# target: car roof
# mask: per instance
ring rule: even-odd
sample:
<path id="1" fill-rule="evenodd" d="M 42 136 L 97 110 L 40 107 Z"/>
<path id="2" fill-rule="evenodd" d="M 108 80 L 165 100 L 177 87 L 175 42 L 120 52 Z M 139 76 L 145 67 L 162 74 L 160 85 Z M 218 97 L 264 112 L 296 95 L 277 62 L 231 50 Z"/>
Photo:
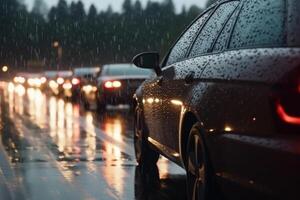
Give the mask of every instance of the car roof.
<path id="1" fill-rule="evenodd" d="M 71 71 L 58 71 L 57 74 L 58 76 L 63 77 L 69 77 L 73 75 L 73 72 Z"/>
<path id="2" fill-rule="evenodd" d="M 103 65 L 103 68 L 117 67 L 121 67 L 119 68 L 124 67 L 135 67 L 133 64 L 129 63 L 117 63 L 115 64 L 107 64 Z"/>
<path id="3" fill-rule="evenodd" d="M 81 68 L 76 68 L 73 70 L 74 74 L 74 75 L 78 75 L 91 74 L 99 73 L 101 69 L 100 67 L 79 67 Z"/>

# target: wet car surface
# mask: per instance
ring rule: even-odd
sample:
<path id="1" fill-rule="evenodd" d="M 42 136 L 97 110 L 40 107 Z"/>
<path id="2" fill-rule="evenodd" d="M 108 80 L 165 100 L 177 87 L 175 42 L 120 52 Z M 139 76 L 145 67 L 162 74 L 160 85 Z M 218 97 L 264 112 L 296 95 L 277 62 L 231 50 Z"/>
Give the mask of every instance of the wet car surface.
<path id="1" fill-rule="evenodd" d="M 299 45 L 294 37 L 299 33 L 299 28 L 294 25 L 299 22 L 299 2 L 294 0 L 263 0 L 222 0 L 207 9 L 182 33 L 161 62 L 159 52 L 144 51 L 133 58 L 133 62 L 137 67 L 155 70 L 157 76 L 144 82 L 135 93 L 135 149 L 138 162 L 145 172 L 155 165 L 159 155 L 164 156 L 186 169 L 187 173 L 187 195 L 190 200 L 215 199 L 294 199 L 298 196 L 298 187 L 300 180 L 298 169 L 300 165 L 299 152 L 295 145 L 299 143 L 299 129 L 300 125 L 299 110 L 299 69 L 300 63 Z M 263 195 L 249 198 L 253 194 Z"/>
<path id="2" fill-rule="evenodd" d="M 137 169 L 132 142 L 133 138 L 132 116 L 127 110 L 108 111 L 102 115 L 86 111 L 77 104 L 65 101 L 57 97 L 46 95 L 38 89 L 28 88 L 18 85 L 1 82 L 0 97 L 0 132 L 1 136 L 0 151 L 0 199 L 185 199 L 185 171 L 163 158 L 159 160 L 158 166 L 150 177 L 144 177 Z"/>

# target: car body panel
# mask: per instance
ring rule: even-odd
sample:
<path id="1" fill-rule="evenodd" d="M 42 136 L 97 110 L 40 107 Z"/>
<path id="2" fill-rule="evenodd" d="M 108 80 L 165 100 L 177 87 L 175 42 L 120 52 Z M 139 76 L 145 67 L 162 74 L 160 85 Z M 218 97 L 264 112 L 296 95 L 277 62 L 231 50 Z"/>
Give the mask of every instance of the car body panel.
<path id="1" fill-rule="evenodd" d="M 284 29 L 281 27 L 272 40 L 273 34 L 269 32 L 269 41 L 275 41 L 274 44 L 267 43 L 252 36 L 248 41 L 238 41 L 239 49 L 231 48 L 230 42 L 233 31 L 229 29 L 224 29 L 227 33 L 224 50 L 214 50 L 214 42 L 206 52 L 201 52 L 196 56 L 190 58 L 191 52 L 187 53 L 184 59 L 180 59 L 171 65 L 162 67 L 162 74 L 146 82 L 136 91 L 135 98 L 138 106 L 143 110 L 145 117 L 145 123 L 149 132 L 148 141 L 154 149 L 183 168 L 185 163 L 186 139 L 189 132 L 185 127 L 190 116 L 201 124 L 208 155 L 213 171 L 222 192 L 228 200 L 233 196 L 241 194 L 237 188 L 264 194 L 272 199 L 294 199 L 298 196 L 297 187 L 300 183 L 300 179 L 298 171 L 300 164 L 298 143 L 300 138 L 298 134 L 300 130 L 299 124 L 293 131 L 281 127 L 283 122 L 279 117 L 276 105 L 278 101 L 277 93 L 284 93 L 283 81 L 291 81 L 291 75 L 298 80 L 300 76 L 300 49 L 299 36 L 294 33 L 299 33 L 299 9 L 300 3 L 294 0 L 282 1 L 275 5 L 273 14 L 277 12 L 279 16 L 289 18 L 283 22 Z M 256 15 L 244 10 L 244 21 L 240 20 L 240 32 L 244 33 L 242 27 L 252 23 L 257 37 L 268 38 L 266 34 L 259 27 L 264 25 L 271 29 L 273 24 L 262 24 L 261 17 L 254 23 Z M 231 15 L 223 26 L 228 22 L 236 26 L 237 21 L 230 17 L 237 18 L 244 4 L 251 8 L 251 1 L 242 0 L 235 14 Z M 252 0 L 252 4 L 267 6 L 274 5 L 270 3 Z M 294 91 L 299 85 L 299 81 L 287 86 Z M 220 1 L 213 6 L 217 6 L 228 1 Z M 263 12 L 271 12 L 271 11 L 262 7 Z M 259 41 L 257 45 L 250 45 L 254 41 Z M 163 62 L 165 64 L 170 52 Z M 199 34 L 203 28 L 199 28 Z M 241 195 L 236 199 L 242 199 Z"/>
<path id="2" fill-rule="evenodd" d="M 142 103 L 151 144 L 159 151 L 168 158 L 184 167 L 181 153 L 180 134 L 181 120 L 186 112 L 193 112 L 203 124 L 203 129 L 206 133 L 207 144 L 210 151 L 210 156 L 216 173 L 220 179 L 224 179 L 231 182 L 242 183 L 243 187 L 255 190 L 263 190 L 263 192 L 273 196 L 280 195 L 274 188 L 280 189 L 276 185 L 268 181 L 278 168 L 272 168 L 274 161 L 280 162 L 293 163 L 292 165 L 298 166 L 297 157 L 300 152 L 295 149 L 297 142 L 277 131 L 274 116 L 274 109 L 270 99 L 275 86 L 285 75 L 291 73 L 295 68 L 300 67 L 300 48 L 264 48 L 260 49 L 247 49 L 236 51 L 228 51 L 218 54 L 212 54 L 186 60 L 163 69 L 162 77 L 158 77 L 144 83 L 142 87 L 142 92 L 136 93 Z M 194 72 L 194 79 L 192 84 L 186 84 L 184 79 L 190 72 Z M 289 179 L 296 183 L 300 180 L 293 177 L 291 172 Z M 292 152 L 284 148 L 286 145 L 292 147 Z M 285 187 L 285 191 L 291 191 L 291 187 Z M 273 156 L 279 154 L 286 155 L 282 157 Z M 249 167 L 248 163 L 257 163 Z M 287 177 L 279 177 L 283 180 L 287 180 Z M 295 135 L 296 141 L 300 139 Z M 273 161 L 267 161 L 271 157 Z M 158 82 L 162 78 L 162 83 Z"/>

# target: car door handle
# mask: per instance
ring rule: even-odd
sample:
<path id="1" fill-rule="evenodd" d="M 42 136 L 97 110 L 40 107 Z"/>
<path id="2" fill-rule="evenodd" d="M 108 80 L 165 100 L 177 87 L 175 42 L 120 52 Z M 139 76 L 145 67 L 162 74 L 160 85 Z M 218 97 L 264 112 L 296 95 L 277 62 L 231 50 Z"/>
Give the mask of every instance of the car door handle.
<path id="1" fill-rule="evenodd" d="M 186 84 L 190 84 L 194 81 L 194 77 L 195 73 L 194 72 L 190 72 L 185 78 L 185 82 Z"/>

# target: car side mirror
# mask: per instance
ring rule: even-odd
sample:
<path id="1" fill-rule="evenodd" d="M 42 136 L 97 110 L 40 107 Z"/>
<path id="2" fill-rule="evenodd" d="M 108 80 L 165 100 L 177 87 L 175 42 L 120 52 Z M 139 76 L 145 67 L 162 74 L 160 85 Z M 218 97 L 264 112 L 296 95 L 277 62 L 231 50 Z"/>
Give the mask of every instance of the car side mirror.
<path id="1" fill-rule="evenodd" d="M 139 54 L 134 57 L 132 63 L 133 61 L 133 64 L 137 66 L 137 67 L 149 69 L 154 69 L 156 73 L 158 76 L 161 75 L 161 69 L 159 65 L 159 53 L 155 52 L 145 52 L 140 54 Z"/>

